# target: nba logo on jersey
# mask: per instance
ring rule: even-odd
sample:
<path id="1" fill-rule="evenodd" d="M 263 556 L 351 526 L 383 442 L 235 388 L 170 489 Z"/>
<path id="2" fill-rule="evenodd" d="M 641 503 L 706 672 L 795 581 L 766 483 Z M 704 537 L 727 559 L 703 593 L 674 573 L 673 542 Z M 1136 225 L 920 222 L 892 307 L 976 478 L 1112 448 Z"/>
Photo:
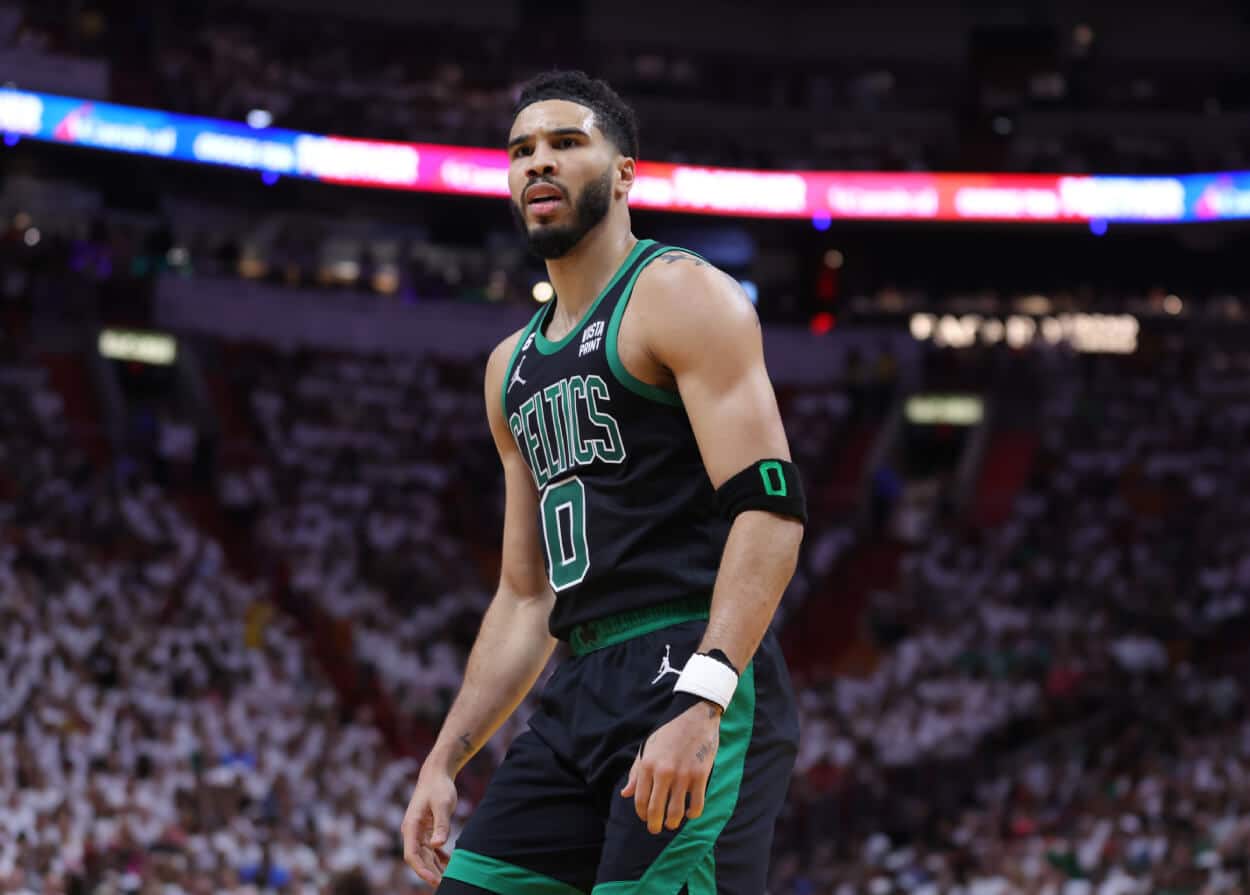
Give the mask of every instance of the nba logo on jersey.
<path id="1" fill-rule="evenodd" d="M 602 341 L 605 325 L 604 320 L 599 320 L 594 322 L 587 326 L 582 335 L 578 356 L 581 357 L 598 349 Z"/>

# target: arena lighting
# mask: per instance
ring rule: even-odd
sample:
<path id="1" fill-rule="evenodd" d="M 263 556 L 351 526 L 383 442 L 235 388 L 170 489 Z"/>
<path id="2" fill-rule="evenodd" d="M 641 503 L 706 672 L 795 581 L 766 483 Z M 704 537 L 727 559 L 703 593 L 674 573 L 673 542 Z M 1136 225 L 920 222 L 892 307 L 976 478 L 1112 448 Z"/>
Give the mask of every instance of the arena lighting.
<path id="1" fill-rule="evenodd" d="M 945 394 L 926 394 L 909 397 L 905 403 L 905 418 L 910 423 L 918 425 L 941 425 L 970 426 L 979 424 L 984 416 L 984 403 L 981 398 L 973 395 Z"/>
<path id="2" fill-rule="evenodd" d="M 112 359 L 130 361 L 167 367 L 175 362 L 177 351 L 176 340 L 171 336 L 159 333 L 114 329 L 103 329 L 98 338 L 98 349 L 101 356 Z"/>
<path id="3" fill-rule="evenodd" d="M 554 290 L 552 284 L 546 281 L 539 281 L 532 287 L 532 296 L 538 303 L 545 303 L 551 300 L 554 295 Z"/>
<path id="4" fill-rule="evenodd" d="M 41 239 L 41 233 L 36 227 L 31 227 L 24 232 L 24 242 L 26 246 L 31 247 L 37 246 Z"/>
<path id="5" fill-rule="evenodd" d="M 1087 223 L 1100 236 L 1111 222 L 1175 222 L 1250 219 L 1250 171 L 1167 176 L 805 171 L 762 171 L 640 161 L 629 203 L 638 208 L 711 215 L 807 219 L 817 230 L 829 230 L 834 220 L 1045 222 Z M 0 88 L 0 131 L 10 143 L 23 137 L 81 147 L 253 170 L 271 178 L 285 176 L 374 188 L 507 198 L 507 159 L 504 150 L 367 140 L 286 130 L 62 96 Z"/>
<path id="6" fill-rule="evenodd" d="M 841 268 L 844 263 L 844 256 L 842 252 L 836 249 L 831 249 L 826 251 L 823 257 L 823 262 L 826 267 L 836 270 Z"/>
<path id="7" fill-rule="evenodd" d="M 273 116 L 268 110 L 262 109 L 252 109 L 247 115 L 245 120 L 249 127 L 256 129 L 263 129 L 269 127 L 273 121 Z"/>
<path id="8" fill-rule="evenodd" d="M 1163 307 L 1166 313 L 1170 315 L 1179 315 L 1183 309 L 1183 302 L 1176 294 L 1168 294 L 1163 301 Z"/>
<path id="9" fill-rule="evenodd" d="M 328 273 L 332 278 L 344 283 L 353 283 L 359 278 L 360 272 L 360 266 L 357 261 L 349 259 L 342 259 L 336 261 L 329 265 Z"/>
<path id="10" fill-rule="evenodd" d="M 812 317 L 809 324 L 809 328 L 812 333 L 816 335 L 825 335 L 832 331 L 836 324 L 836 318 L 831 312 L 819 312 Z"/>
<path id="11" fill-rule="evenodd" d="M 1022 297 L 1015 302 L 1015 309 L 1025 314 L 1036 316 L 1046 314 L 1051 311 L 1051 302 L 1046 296 L 1039 294 L 1031 294 Z"/>
<path id="12" fill-rule="evenodd" d="M 1011 348 L 1022 349 L 1039 341 L 1053 345 L 1065 342 L 1078 352 L 1088 353 L 1130 354 L 1136 352 L 1139 321 L 1131 315 L 1119 314 L 1063 313 L 1038 317 L 1021 314 L 1008 315 L 1005 319 L 984 317 L 977 314 L 954 315 L 914 314 L 909 321 L 910 334 L 918 341 L 931 341 L 938 345 L 957 348 L 968 347 L 978 343 L 993 344 L 1005 341 Z"/>

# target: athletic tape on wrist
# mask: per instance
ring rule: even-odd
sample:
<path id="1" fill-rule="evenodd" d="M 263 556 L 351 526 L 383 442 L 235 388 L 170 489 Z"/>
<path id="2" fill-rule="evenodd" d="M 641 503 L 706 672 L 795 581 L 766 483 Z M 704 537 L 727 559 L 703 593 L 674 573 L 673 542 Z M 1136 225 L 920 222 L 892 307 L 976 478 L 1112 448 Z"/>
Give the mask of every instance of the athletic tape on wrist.
<path id="1" fill-rule="evenodd" d="M 717 704 L 726 710 L 738 685 L 738 675 L 730 667 L 707 655 L 697 653 L 692 655 L 679 675 L 673 691 L 689 693 Z"/>

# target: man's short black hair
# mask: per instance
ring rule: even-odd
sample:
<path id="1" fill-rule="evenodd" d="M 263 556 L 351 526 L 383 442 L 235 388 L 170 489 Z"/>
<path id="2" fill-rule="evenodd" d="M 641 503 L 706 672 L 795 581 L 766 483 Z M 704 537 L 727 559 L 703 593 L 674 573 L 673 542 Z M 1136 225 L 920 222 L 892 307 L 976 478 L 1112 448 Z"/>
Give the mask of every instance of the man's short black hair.
<path id="1" fill-rule="evenodd" d="M 554 99 L 571 101 L 591 109 L 595 115 L 595 123 L 622 155 L 637 159 L 639 154 L 637 118 L 633 110 L 603 79 L 593 79 L 581 70 L 543 72 L 521 85 L 519 97 L 512 114 L 513 120 L 526 107 L 537 102 Z"/>

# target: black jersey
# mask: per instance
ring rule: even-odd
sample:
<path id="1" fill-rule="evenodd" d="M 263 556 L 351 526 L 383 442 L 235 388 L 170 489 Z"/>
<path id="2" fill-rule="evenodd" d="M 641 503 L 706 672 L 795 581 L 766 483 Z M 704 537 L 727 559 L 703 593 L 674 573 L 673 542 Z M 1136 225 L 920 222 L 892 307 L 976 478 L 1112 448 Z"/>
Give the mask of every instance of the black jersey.
<path id="1" fill-rule="evenodd" d="M 514 438 L 531 471 L 540 496 L 539 513 L 549 580 L 557 598 L 550 622 L 551 633 L 564 640 L 576 625 L 629 610 L 711 593 L 729 526 L 720 513 L 688 419 L 677 392 L 642 382 L 625 370 L 617 351 L 617 332 L 636 280 L 646 265 L 666 252 L 686 250 L 642 239 L 570 333 L 555 343 L 544 335 L 558 297 L 541 308 L 525 329 L 509 363 L 503 383 L 503 408 Z"/>

